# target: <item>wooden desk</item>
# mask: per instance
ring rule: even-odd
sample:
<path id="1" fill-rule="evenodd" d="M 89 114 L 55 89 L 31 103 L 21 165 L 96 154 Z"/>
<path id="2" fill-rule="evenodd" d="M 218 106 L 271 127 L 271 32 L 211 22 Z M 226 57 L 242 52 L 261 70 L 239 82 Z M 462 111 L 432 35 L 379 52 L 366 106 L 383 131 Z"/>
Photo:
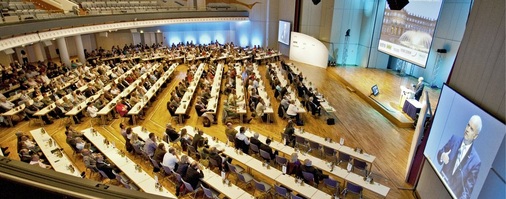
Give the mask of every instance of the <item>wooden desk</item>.
<path id="1" fill-rule="evenodd" d="M 41 127 L 30 131 L 31 134 L 35 141 L 38 145 L 48 161 L 55 171 L 69 175 L 81 178 L 81 173 L 75 165 L 66 154 L 64 151 L 60 150 L 56 153 L 62 153 L 60 158 L 59 155 L 52 153 L 53 150 L 62 148 L 58 144 L 47 132 L 43 132 Z M 52 144 L 48 144 L 50 139 Z M 73 169 L 69 168 L 73 166 Z"/>

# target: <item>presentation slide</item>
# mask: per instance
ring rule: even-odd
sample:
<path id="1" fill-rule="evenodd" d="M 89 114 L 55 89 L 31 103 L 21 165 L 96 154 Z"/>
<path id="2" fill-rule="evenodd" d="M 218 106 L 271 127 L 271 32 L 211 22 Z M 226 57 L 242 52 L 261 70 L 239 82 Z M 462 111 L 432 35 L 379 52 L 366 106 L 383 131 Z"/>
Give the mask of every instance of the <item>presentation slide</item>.
<path id="1" fill-rule="evenodd" d="M 489 172 L 505 134 L 505 124 L 495 118 L 468 100 L 446 85 L 444 85 L 437 108 L 424 154 L 446 187 L 454 198 L 477 198 Z"/>
<path id="2" fill-rule="evenodd" d="M 285 21 L 281 21 L 280 19 L 279 23 L 278 32 L 278 41 L 286 45 L 289 45 L 290 40 L 291 24 L 292 23 Z"/>
<path id="3" fill-rule="evenodd" d="M 433 39 L 434 32 L 441 8 L 442 0 L 410 0 L 408 4 L 401 10 L 390 10 L 387 2 L 385 10 L 378 50 L 385 53 L 425 68 L 428 57 L 429 50 Z"/>

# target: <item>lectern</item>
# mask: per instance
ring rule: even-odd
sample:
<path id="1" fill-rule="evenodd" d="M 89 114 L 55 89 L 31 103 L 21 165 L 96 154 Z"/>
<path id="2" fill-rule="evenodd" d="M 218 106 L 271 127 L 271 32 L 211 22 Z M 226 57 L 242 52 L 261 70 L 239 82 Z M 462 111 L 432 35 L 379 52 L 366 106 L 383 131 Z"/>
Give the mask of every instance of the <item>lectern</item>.
<path id="1" fill-rule="evenodd" d="M 411 99 L 414 98 L 414 91 L 411 91 L 413 90 L 407 88 L 403 85 L 404 86 L 400 86 L 401 92 L 400 94 L 399 105 L 400 108 L 403 108 L 404 104 L 407 99 Z"/>

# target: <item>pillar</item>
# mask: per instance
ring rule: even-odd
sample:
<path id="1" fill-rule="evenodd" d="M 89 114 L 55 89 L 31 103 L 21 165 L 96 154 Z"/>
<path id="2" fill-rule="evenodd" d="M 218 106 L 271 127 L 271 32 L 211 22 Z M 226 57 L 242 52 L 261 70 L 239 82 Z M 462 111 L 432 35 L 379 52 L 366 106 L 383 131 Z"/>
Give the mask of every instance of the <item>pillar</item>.
<path id="1" fill-rule="evenodd" d="M 34 43 L 32 47 L 33 47 L 36 60 L 37 61 L 43 61 L 45 60 L 44 55 L 42 49 L 43 51 L 43 45 L 39 42 L 35 42 L 37 43 Z"/>
<path id="2" fill-rule="evenodd" d="M 57 46 L 59 50 L 59 55 L 61 63 L 67 65 L 65 66 L 70 66 L 71 64 L 70 59 L 67 48 L 66 42 L 64 37 L 61 37 L 56 39 L 57 43 Z"/>
<path id="3" fill-rule="evenodd" d="M 76 48 L 77 49 L 77 53 L 79 62 L 84 63 L 86 63 L 86 57 L 85 59 L 84 49 L 82 41 L 81 35 L 77 35 L 75 36 L 74 36 Z"/>

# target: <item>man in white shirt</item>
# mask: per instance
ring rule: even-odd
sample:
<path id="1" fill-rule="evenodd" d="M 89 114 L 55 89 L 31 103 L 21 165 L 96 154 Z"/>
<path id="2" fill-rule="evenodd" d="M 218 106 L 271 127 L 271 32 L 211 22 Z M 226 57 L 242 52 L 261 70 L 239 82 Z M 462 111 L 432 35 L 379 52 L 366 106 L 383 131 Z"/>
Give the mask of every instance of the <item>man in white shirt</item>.
<path id="1" fill-rule="evenodd" d="M 298 108 L 296 106 L 294 101 L 292 100 L 288 106 L 288 108 L 286 112 L 289 117 L 295 117 L 297 121 L 299 120 L 299 116 L 297 112 L 298 110 Z"/>
<path id="2" fill-rule="evenodd" d="M 10 110 L 14 108 L 15 106 L 15 104 L 9 101 L 6 101 L 8 100 L 4 97 L 1 97 L 0 100 L 0 107 L 1 107 L 6 110 Z"/>
<path id="3" fill-rule="evenodd" d="M 168 152 L 167 154 L 166 152 L 163 158 L 162 165 L 166 166 L 172 169 L 173 170 L 177 170 L 176 165 L 179 161 L 179 157 L 176 152 L 175 148 L 171 147 Z"/>
<path id="4" fill-rule="evenodd" d="M 97 115 L 98 109 L 94 106 L 92 102 L 88 102 L 87 107 L 87 112 L 89 113 L 90 117 L 95 118 Z"/>

